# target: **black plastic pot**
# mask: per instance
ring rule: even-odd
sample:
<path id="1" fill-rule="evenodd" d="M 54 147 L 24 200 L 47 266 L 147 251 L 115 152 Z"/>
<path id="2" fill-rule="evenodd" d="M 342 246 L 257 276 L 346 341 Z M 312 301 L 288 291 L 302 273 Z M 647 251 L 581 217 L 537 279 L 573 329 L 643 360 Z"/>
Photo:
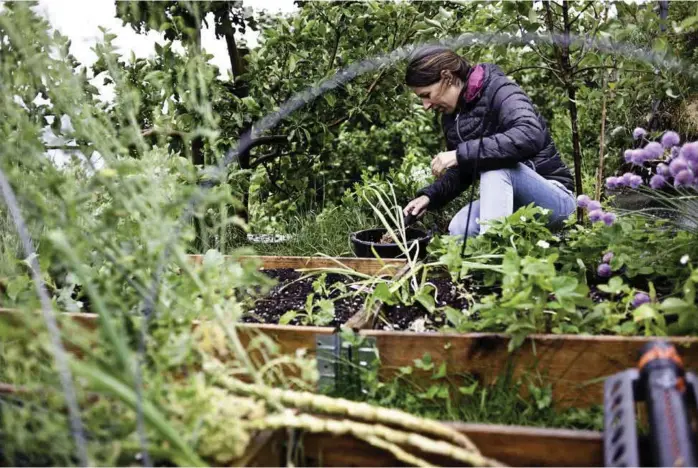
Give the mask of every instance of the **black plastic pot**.
<path id="1" fill-rule="evenodd" d="M 376 228 L 355 232 L 350 235 L 350 240 L 352 244 L 354 252 L 358 257 L 375 258 L 373 248 L 380 258 L 397 258 L 404 257 L 404 253 L 397 244 L 393 243 L 383 244 L 378 243 L 387 230 L 383 228 Z M 418 228 L 410 228 L 406 228 L 406 235 L 410 252 L 413 254 L 416 248 L 415 243 L 416 241 L 419 245 L 418 259 L 423 259 L 427 254 L 426 248 L 432 237 L 432 233 Z"/>

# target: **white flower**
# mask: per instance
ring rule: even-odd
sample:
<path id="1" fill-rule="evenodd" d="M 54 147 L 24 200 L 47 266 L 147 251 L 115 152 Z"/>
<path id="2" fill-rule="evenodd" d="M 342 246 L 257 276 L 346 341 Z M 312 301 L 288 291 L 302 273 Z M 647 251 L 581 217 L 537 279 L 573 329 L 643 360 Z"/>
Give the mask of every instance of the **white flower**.
<path id="1" fill-rule="evenodd" d="M 550 211 L 551 210 L 543 208 L 540 210 L 543 215 L 547 215 Z"/>
<path id="2" fill-rule="evenodd" d="M 528 219 L 524 216 L 521 216 L 520 219 L 522 222 L 526 222 L 527 220 Z"/>
<path id="3" fill-rule="evenodd" d="M 686 265 L 690 259 L 689 255 L 687 254 L 686 254 L 681 257 L 680 262 L 682 265 Z"/>
<path id="4" fill-rule="evenodd" d="M 539 240 L 536 245 L 544 249 L 546 249 L 550 247 L 550 244 L 547 242 L 543 240 Z"/>
<path id="5" fill-rule="evenodd" d="M 416 319 L 409 327 L 409 329 L 415 332 L 425 332 L 426 330 L 425 324 L 426 322 L 426 318 L 422 318 Z"/>

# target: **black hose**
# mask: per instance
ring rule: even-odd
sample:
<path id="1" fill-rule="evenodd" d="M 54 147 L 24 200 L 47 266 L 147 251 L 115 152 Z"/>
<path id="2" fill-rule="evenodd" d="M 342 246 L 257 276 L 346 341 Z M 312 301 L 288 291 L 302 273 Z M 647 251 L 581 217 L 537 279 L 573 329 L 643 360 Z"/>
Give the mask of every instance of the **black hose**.
<path id="1" fill-rule="evenodd" d="M 468 213 L 467 217 L 463 241 L 460 256 L 462 260 L 464 257 L 468 234 L 474 196 L 475 187 L 478 175 L 478 165 L 482 149 L 485 130 L 485 123 L 490 111 L 488 110 L 483 116 L 481 127 L 482 127 L 479 143 L 474 165 L 468 204 Z M 459 270 L 458 277 L 460 281 L 462 268 Z"/>

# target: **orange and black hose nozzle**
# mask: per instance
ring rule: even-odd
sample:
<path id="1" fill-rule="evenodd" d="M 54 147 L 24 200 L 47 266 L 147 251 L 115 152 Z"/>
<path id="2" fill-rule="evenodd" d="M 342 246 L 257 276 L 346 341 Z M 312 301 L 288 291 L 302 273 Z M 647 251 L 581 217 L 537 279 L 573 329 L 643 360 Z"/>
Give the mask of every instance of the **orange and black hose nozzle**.
<path id="1" fill-rule="evenodd" d="M 682 360 L 674 346 L 664 341 L 652 341 L 641 349 L 637 369 L 630 369 L 614 375 L 606 380 L 604 390 L 604 440 L 605 466 L 695 466 L 695 448 L 696 436 L 691 427 L 691 409 L 696 407 L 698 380 L 694 374 L 685 371 Z M 637 428 L 636 403 L 646 403 L 650 435 L 640 437 Z"/>

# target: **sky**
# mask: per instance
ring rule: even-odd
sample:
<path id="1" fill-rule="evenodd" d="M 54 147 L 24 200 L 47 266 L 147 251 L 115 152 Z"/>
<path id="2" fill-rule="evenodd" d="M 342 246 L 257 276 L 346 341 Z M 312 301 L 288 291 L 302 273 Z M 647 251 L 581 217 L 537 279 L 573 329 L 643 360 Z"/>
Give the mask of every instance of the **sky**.
<path id="1" fill-rule="evenodd" d="M 98 57 L 91 49 L 104 35 L 99 29 L 101 25 L 117 36 L 113 43 L 123 57 L 130 57 L 132 51 L 137 58 L 149 57 L 155 53 L 154 46 L 156 42 L 164 43 L 163 34 L 152 31 L 146 34 L 138 34 L 129 26 L 124 26 L 121 20 L 116 17 L 116 6 L 114 0 L 40 0 L 36 11 L 45 17 L 55 29 L 71 40 L 71 52 L 81 64 L 90 67 Z M 217 66 L 224 77 L 231 70 L 225 39 L 216 39 L 213 28 L 203 28 L 202 33 L 202 48 L 212 55 L 211 63 Z M 251 7 L 256 10 L 263 9 L 271 13 L 278 12 L 289 13 L 297 9 L 292 0 L 244 0 L 244 7 Z M 105 86 L 103 80 L 95 79 L 90 82 L 99 90 L 101 99 L 110 102 L 114 96 L 112 86 Z M 49 150 L 46 155 L 59 165 L 68 160 L 68 155 L 60 150 Z M 56 137 L 47 126 L 44 132 L 44 140 L 46 144 L 53 145 L 70 144 Z M 249 47 L 256 46 L 258 34 L 248 29 L 244 38 Z M 101 165 L 101 158 L 97 155 L 96 165 Z M 71 122 L 65 121 L 62 126 L 69 127 Z M 213 25 L 213 21 L 208 21 L 209 25 Z"/>
<path id="2" fill-rule="evenodd" d="M 139 34 L 132 30 L 130 26 L 124 26 L 120 19 L 116 18 L 116 8 L 114 0 L 40 0 L 37 11 L 50 21 L 51 25 L 72 41 L 71 52 L 82 64 L 90 66 L 97 58 L 91 49 L 102 36 L 98 26 L 105 27 L 118 36 L 114 43 L 120 50 L 123 56 L 128 57 L 132 50 L 137 57 L 147 57 L 154 54 L 154 42 L 164 42 L 163 34 L 155 32 Z M 230 64 L 224 39 L 216 39 L 212 28 L 202 30 L 202 47 L 215 57 L 210 61 L 219 68 L 223 74 L 227 74 Z M 244 5 L 257 9 L 263 9 L 269 12 L 291 12 L 297 9 L 292 0 L 244 0 Z M 249 46 L 255 47 L 257 34 L 248 30 L 245 39 Z"/>

